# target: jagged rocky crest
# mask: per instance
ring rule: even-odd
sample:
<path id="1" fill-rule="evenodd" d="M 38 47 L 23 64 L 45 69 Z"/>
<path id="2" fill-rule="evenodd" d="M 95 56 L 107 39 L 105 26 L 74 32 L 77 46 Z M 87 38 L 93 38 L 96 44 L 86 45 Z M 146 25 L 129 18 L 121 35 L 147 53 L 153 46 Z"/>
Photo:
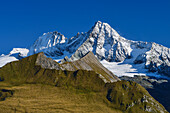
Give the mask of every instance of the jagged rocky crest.
<path id="1" fill-rule="evenodd" d="M 40 37 L 39 38 L 30 49 L 28 54 L 28 49 L 13 49 L 7 57 L 12 57 L 12 56 L 16 59 L 22 59 L 18 61 L 9 63 L 0 69 L 0 82 L 4 82 L 16 85 L 27 83 L 35 83 L 48 84 L 63 87 L 73 87 L 77 89 L 84 89 L 105 93 L 104 98 L 107 98 L 113 108 L 119 109 L 122 111 L 126 111 L 130 112 L 139 110 L 142 112 L 167 112 L 163 106 L 149 95 L 149 93 L 141 86 L 134 82 L 120 81 L 120 79 L 103 66 L 99 61 L 104 59 L 109 62 L 122 62 L 131 59 L 132 63 L 137 65 L 140 64 L 144 64 L 147 69 L 152 72 L 158 72 L 170 76 L 169 70 L 169 65 L 170 57 L 169 55 L 170 49 L 158 44 L 139 41 L 134 41 L 128 40 L 122 37 L 112 28 L 107 23 L 103 23 L 99 21 L 86 33 L 79 33 L 75 36 L 69 39 L 66 38 L 61 34 L 57 32 L 53 32 L 47 33 Z M 64 58 L 60 64 L 55 61 L 50 58 L 57 58 L 55 59 Z M 29 57 L 23 58 L 27 56 L 27 52 Z M 44 52 L 45 54 L 38 52 Z M 45 56 L 52 57 L 48 58 Z"/>
<path id="2" fill-rule="evenodd" d="M 149 112 L 157 113 L 159 112 L 163 113 L 167 113 L 166 109 L 147 92 L 143 87 L 136 83 L 135 82 L 121 81 L 111 83 L 107 83 L 107 84 L 99 77 L 100 75 L 94 71 L 86 70 L 79 69 L 74 71 L 70 71 L 65 69 L 62 69 L 62 65 L 56 62 L 51 59 L 46 57 L 43 53 L 39 53 L 22 59 L 21 60 L 9 63 L 0 69 L 0 77 L 1 81 L 0 82 L 6 84 L 14 85 L 15 87 L 19 85 L 25 84 L 38 84 L 49 85 L 58 87 L 62 89 L 71 88 L 73 91 L 73 87 L 75 90 L 77 89 L 81 91 L 81 93 L 76 93 L 74 94 L 78 96 L 80 95 L 89 94 L 88 97 L 94 95 L 101 95 L 102 102 L 104 103 L 100 103 L 105 105 L 105 104 L 109 107 L 113 109 L 113 112 L 115 108 L 116 109 L 123 112 L 142 112 L 140 113 Z M 96 59 L 92 52 L 88 52 L 90 53 L 84 56 L 84 57 L 80 59 L 80 62 L 84 62 L 83 61 L 87 64 L 92 68 L 94 68 L 92 65 L 94 62 L 90 65 L 91 64 L 86 62 L 88 58 L 93 56 L 94 60 Z M 86 91 L 83 94 L 82 91 Z M 93 64 L 96 65 L 97 63 Z"/>
<path id="3" fill-rule="evenodd" d="M 87 53 L 87 55 L 86 55 L 80 59 L 76 61 L 71 62 L 67 62 L 60 64 L 50 58 L 47 58 L 44 54 L 43 52 L 39 53 L 38 52 L 37 57 L 35 63 L 35 65 L 41 66 L 41 68 L 48 69 L 52 69 L 66 71 L 64 70 L 71 71 L 84 70 L 89 71 L 93 71 L 97 73 L 102 80 L 106 83 L 116 82 L 120 80 L 119 78 L 103 66 L 94 55 L 92 52 Z"/>
<path id="4" fill-rule="evenodd" d="M 41 52 L 43 51 L 47 56 L 55 58 L 63 58 L 66 56 L 68 56 L 72 62 L 81 58 L 90 51 L 91 51 L 96 55 L 99 60 L 105 59 L 109 62 L 121 62 L 131 58 L 135 59 L 130 63 L 136 64 L 140 64 L 143 63 L 146 69 L 147 69 L 151 72 L 157 72 L 170 76 L 170 49 L 161 45 L 152 42 L 148 42 L 136 41 L 128 40 L 119 35 L 109 24 L 98 21 L 95 24 L 87 33 L 79 33 L 75 36 L 71 38 L 67 39 L 61 34 L 57 32 L 53 32 L 47 33 L 40 37 L 39 38 L 30 49 L 29 54 L 30 55 Z"/>
<path id="5" fill-rule="evenodd" d="M 170 49 L 161 45 L 152 42 L 148 42 L 136 41 L 128 40 L 119 35 L 109 24 L 98 21 L 95 24 L 88 32 L 84 33 L 77 33 L 77 35 L 71 38 L 67 38 L 63 35 L 62 34 L 55 31 L 55 32 L 44 33 L 43 36 L 39 37 L 35 42 L 30 48 L 30 49 L 15 48 L 7 55 L 1 55 L 0 58 L 1 62 L 0 63 L 0 67 L 4 66 L 6 63 L 20 59 L 24 57 L 32 55 L 40 52 L 44 52 L 46 56 L 56 59 L 62 59 L 66 56 L 68 56 L 67 60 L 70 61 L 74 61 L 80 59 L 90 51 L 92 51 L 96 57 L 100 60 L 105 60 L 109 62 L 123 62 L 130 59 L 130 63 L 129 61 L 128 64 L 139 65 L 144 65 L 141 67 L 148 69 L 149 72 L 157 72 L 165 75 L 170 76 Z"/>
<path id="6" fill-rule="evenodd" d="M 65 68 L 67 70 L 71 71 L 75 71 L 81 69 L 90 71 L 94 71 L 99 74 L 99 77 L 103 79 L 105 83 L 111 82 L 115 82 L 120 80 L 120 79 L 106 68 L 102 65 L 94 55 L 92 52 L 88 52 L 87 54 L 78 60 L 70 62 L 66 62 L 61 64 L 63 68 Z"/>
<path id="7" fill-rule="evenodd" d="M 63 67 L 59 67 L 61 66 L 56 62 L 50 58 L 47 58 L 44 54 L 43 52 L 42 52 L 38 54 L 35 64 L 41 66 L 43 68 L 48 69 L 52 69 L 61 70 L 62 68 Z"/>
<path id="8" fill-rule="evenodd" d="M 60 56 L 64 54 L 62 51 L 64 51 L 65 47 L 66 42 L 67 44 L 67 40 L 64 36 L 64 35 L 61 34 L 55 31 L 56 32 L 51 32 L 45 33 L 40 37 L 35 42 L 33 45 L 32 47 L 31 45 L 30 52 L 27 54 L 30 55 L 35 54 L 40 52 L 44 52 L 46 55 L 51 56 Z"/>

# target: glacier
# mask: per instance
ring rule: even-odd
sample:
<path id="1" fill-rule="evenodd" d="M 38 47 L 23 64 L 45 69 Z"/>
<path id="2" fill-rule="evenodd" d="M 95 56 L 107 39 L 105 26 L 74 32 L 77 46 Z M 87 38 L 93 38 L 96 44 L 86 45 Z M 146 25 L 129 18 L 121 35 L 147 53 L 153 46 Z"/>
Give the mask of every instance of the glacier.
<path id="1" fill-rule="evenodd" d="M 118 76 L 132 76 L 137 75 L 160 76 L 170 76 L 170 49 L 159 44 L 152 42 L 135 41 L 129 40 L 119 35 L 117 31 L 112 28 L 108 23 L 104 23 L 98 20 L 91 29 L 87 32 L 83 33 L 79 33 L 71 38 L 67 38 L 62 34 L 56 31 L 52 32 L 45 33 L 37 39 L 33 45 L 29 49 L 29 53 L 27 50 L 27 55 L 23 56 L 23 57 L 32 55 L 40 52 L 44 52 L 46 56 L 47 56 L 59 62 L 62 59 L 67 56 L 71 60 L 69 61 L 74 61 L 80 59 L 90 51 L 92 51 L 102 64 L 111 71 Z M 1 62 L 1 57 L 0 60 Z"/>

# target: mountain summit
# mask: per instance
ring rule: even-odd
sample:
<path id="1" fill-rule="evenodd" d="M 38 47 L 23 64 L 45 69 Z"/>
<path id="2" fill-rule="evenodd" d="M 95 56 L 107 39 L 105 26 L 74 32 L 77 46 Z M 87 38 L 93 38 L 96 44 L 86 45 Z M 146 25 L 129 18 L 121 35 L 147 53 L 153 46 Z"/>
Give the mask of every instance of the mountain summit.
<path id="1" fill-rule="evenodd" d="M 170 76 L 170 49 L 161 45 L 152 42 L 134 41 L 126 39 L 118 34 L 109 24 L 101 22 L 102 21 L 97 21 L 91 29 L 87 32 L 83 33 L 79 33 L 71 38 L 67 38 L 63 35 L 57 31 L 45 33 L 36 40 L 34 44 L 30 47 L 29 51 L 28 56 L 41 52 L 44 52 L 46 56 L 50 57 L 58 61 L 58 59 L 63 59 L 66 55 L 70 61 L 75 61 L 83 57 L 90 51 L 92 51 L 96 57 L 100 60 L 103 65 L 115 74 L 119 76 L 150 75 L 159 75 L 159 74 L 163 75 Z M 2 67 L 5 64 L 1 64 Z"/>
<path id="2" fill-rule="evenodd" d="M 92 51 L 100 61 L 105 60 L 109 63 L 110 62 L 119 62 L 127 64 L 129 64 L 137 70 L 141 72 L 140 73 L 146 74 L 147 71 L 152 72 L 154 72 L 170 76 L 170 49 L 161 45 L 151 42 L 136 41 L 128 40 L 118 34 L 110 25 L 106 23 L 102 23 L 101 21 L 97 21 L 94 25 L 88 32 L 84 33 L 77 33 L 77 35 L 71 38 L 66 38 L 61 34 L 57 32 L 53 32 L 47 33 L 37 39 L 30 49 L 29 54 L 30 55 L 41 52 L 43 52 L 48 56 L 57 59 L 61 59 L 67 56 L 73 61 L 80 59 L 90 51 Z M 129 70 L 129 74 L 131 72 L 130 68 Z M 111 71 L 115 69 L 114 67 Z M 143 73 L 143 69 L 145 72 Z M 121 76 L 124 74 L 120 75 Z"/>
<path id="3" fill-rule="evenodd" d="M 87 95 L 86 99 L 98 102 L 99 99 L 109 107 L 113 109 L 125 112 L 167 112 L 164 107 L 151 97 L 147 91 L 141 86 L 136 83 L 131 81 L 132 79 L 146 86 L 152 87 L 152 84 L 161 84 L 169 81 L 161 79 L 159 80 L 153 78 L 140 75 L 149 75 L 165 77 L 161 75 L 170 76 L 170 49 L 158 44 L 151 42 L 134 41 L 126 39 L 118 34 L 109 24 L 98 21 L 88 32 L 82 33 L 77 33 L 77 35 L 71 38 L 67 38 L 57 31 L 53 32 L 45 33 L 35 41 L 35 42 L 29 49 L 15 48 L 7 55 L 0 55 L 0 82 L 2 86 L 6 85 L 11 88 L 12 85 L 17 86 L 25 84 L 38 84 L 55 86 L 62 89 L 59 91 L 66 91 L 63 96 L 71 94 L 67 89 L 71 89 L 71 91 L 76 91 L 76 99 L 70 100 L 77 100 L 82 93 Z M 0 99 L 4 99 L 13 96 L 13 91 L 19 91 L 15 89 L 0 89 L 1 94 Z M 169 94 L 169 86 L 164 86 L 159 88 L 158 87 L 159 94 L 159 98 Z M 125 80 L 131 80 L 129 81 L 125 81 L 119 76 L 123 76 Z M 160 99 L 161 102 L 168 99 Z M 129 78 L 124 76 L 135 76 Z M 64 98 L 67 102 L 70 99 Z M 33 94 L 31 90 L 28 94 Z M 94 100 L 90 97 L 94 95 Z M 100 97 L 97 100 L 96 96 Z M 163 104 L 166 105 L 167 101 Z M 35 97 L 34 95 L 29 97 Z M 17 98 L 12 100 L 18 100 Z M 89 100 L 88 103 L 92 103 Z M 14 98 L 18 96 L 14 96 Z M 44 96 L 48 95 L 49 93 Z M 81 102 L 82 104 L 82 97 Z"/>
<path id="4" fill-rule="evenodd" d="M 73 112 L 79 109 L 78 113 L 79 112 L 92 112 L 90 111 L 99 112 L 106 112 L 138 112 L 143 113 L 147 112 L 158 113 L 167 113 L 167 110 L 157 101 L 140 85 L 134 82 L 130 81 L 119 81 L 115 76 L 111 77 L 117 82 L 110 83 L 106 83 L 101 76 L 104 71 L 109 75 L 108 71 L 101 66 L 97 65 L 99 67 L 97 71 L 95 69 L 96 65 L 93 66 L 94 60 L 98 64 L 93 53 L 90 52 L 78 62 L 72 62 L 72 66 L 74 65 L 76 68 L 81 67 L 79 70 L 69 71 L 69 69 L 62 69 L 62 65 L 54 61 L 50 58 L 47 58 L 43 53 L 35 54 L 17 61 L 9 63 L 0 69 L 0 86 L 1 84 L 0 93 L 0 111 L 6 113 L 7 111 L 12 112 L 21 110 L 21 112 L 34 112 L 36 109 L 36 112 L 56 112 L 61 109 L 65 112 L 71 109 Z M 79 64 L 83 62 L 93 68 L 92 70 L 84 70 L 81 64 Z M 91 62 L 87 62 L 89 57 L 95 59 Z M 48 108 L 41 109 L 44 104 Z M 103 108 L 111 109 L 108 111 Z M 86 111 L 82 108 L 88 108 Z M 21 102 L 22 106 L 19 106 Z M 68 104 L 70 106 L 64 106 Z M 57 91 L 57 93 L 52 91 Z M 103 72 L 100 74 L 98 73 Z"/>

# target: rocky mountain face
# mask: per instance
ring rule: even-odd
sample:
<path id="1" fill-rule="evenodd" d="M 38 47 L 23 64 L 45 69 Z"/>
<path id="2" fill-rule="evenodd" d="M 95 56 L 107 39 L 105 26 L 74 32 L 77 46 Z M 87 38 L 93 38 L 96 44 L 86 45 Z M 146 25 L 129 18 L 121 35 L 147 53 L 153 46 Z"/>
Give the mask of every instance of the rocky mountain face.
<path id="1" fill-rule="evenodd" d="M 43 68 L 48 69 L 52 69 L 61 70 L 62 69 L 59 64 L 50 58 L 48 58 L 44 55 L 45 54 L 41 52 L 41 53 L 38 54 L 37 59 L 35 63 L 35 65 L 38 65 L 42 67 Z"/>
<path id="2" fill-rule="evenodd" d="M 84 33 L 77 33 L 77 35 L 71 38 L 67 39 L 61 34 L 57 32 L 51 32 L 43 34 L 43 36 L 39 37 L 31 47 L 30 49 L 15 48 L 7 55 L 0 55 L 0 83 L 5 84 L 16 85 L 20 85 L 26 83 L 31 83 L 45 84 L 57 86 L 65 88 L 65 87 L 69 87 L 82 90 L 102 93 L 102 100 L 105 99 L 107 104 L 113 108 L 125 112 L 167 112 L 163 106 L 153 98 L 149 94 L 142 86 L 148 88 L 153 88 L 155 83 L 158 84 L 166 83 L 169 81 L 158 79 L 154 79 L 144 76 L 138 76 L 129 70 L 128 74 L 130 73 L 134 75 L 134 77 L 130 77 L 122 76 L 121 80 L 114 74 L 112 70 L 118 70 L 117 74 L 121 73 L 119 66 L 124 70 L 126 70 L 124 67 L 131 65 L 130 69 L 135 67 L 137 71 L 140 71 L 138 67 L 148 70 L 150 72 L 156 72 L 170 77 L 170 49 L 158 44 L 150 42 L 134 41 L 126 39 L 122 37 L 109 25 L 105 23 L 98 21 L 88 32 Z M 60 59 L 60 64 L 52 59 L 56 60 Z M 138 85 L 137 83 L 141 84 L 143 86 Z M 6 98 L 13 95 L 10 95 L 4 98 Z M 158 97 L 154 95 L 156 98 Z M 6 65 L 4 64 L 9 63 Z"/>
<path id="3" fill-rule="evenodd" d="M 169 80 L 168 80 L 161 78 L 162 79 L 158 78 L 157 78 L 153 76 L 149 77 L 150 76 L 135 76 L 133 77 L 124 76 L 120 77 L 121 80 L 132 81 L 133 81 L 141 85 L 142 86 L 156 99 L 169 111 L 170 111 L 170 100 L 169 96 L 165 96 L 168 95 L 170 93 L 169 86 L 170 88 L 170 84 Z"/>
<path id="4" fill-rule="evenodd" d="M 75 71 L 82 70 L 93 71 L 97 73 L 102 80 L 106 83 L 110 83 L 119 81 L 120 79 L 115 75 L 103 66 L 94 55 L 92 52 L 87 53 L 87 55 L 86 55 L 80 59 L 76 61 L 70 62 L 65 62 L 60 64 L 50 58 L 48 58 L 44 55 L 45 54 L 41 52 L 41 53 L 38 54 L 37 57 L 35 64 L 35 65 L 40 66 L 45 69 L 51 69 L 60 70 Z"/>
<path id="5" fill-rule="evenodd" d="M 135 74 L 139 75 L 146 75 L 150 72 L 156 74 L 158 73 L 162 75 L 170 76 L 170 49 L 161 45 L 157 44 L 153 42 L 148 42 L 136 41 L 128 40 L 118 34 L 109 24 L 98 21 L 88 32 L 82 33 L 77 33 L 77 35 L 71 38 L 67 38 L 62 34 L 57 32 L 53 32 L 45 33 L 37 39 L 33 45 L 29 49 L 15 48 L 7 55 L 0 55 L 0 67 L 4 66 L 6 63 L 17 60 L 21 59 L 24 57 L 32 55 L 40 52 L 44 52 L 46 56 L 50 57 L 56 60 L 66 58 L 67 55 L 67 61 L 75 61 L 81 58 L 86 55 L 91 50 L 98 59 L 99 59 L 103 65 L 118 76 L 129 76 L 134 76 Z M 128 71 L 124 73 L 116 72 L 114 71 L 120 69 L 120 66 L 128 67 L 121 64 L 129 65 L 129 69 L 123 69 Z M 113 62 L 117 62 L 117 64 L 111 67 L 109 65 Z M 105 64 L 101 61 L 106 60 Z M 136 73 L 132 70 L 136 70 Z"/>
<path id="6" fill-rule="evenodd" d="M 61 64 L 63 68 L 70 71 L 74 71 L 82 69 L 83 70 L 94 71 L 100 75 L 100 79 L 101 78 L 103 79 L 105 83 L 110 83 L 115 82 L 120 80 L 120 79 L 106 68 L 102 65 L 92 52 L 88 52 L 87 54 L 78 60 L 70 62 L 66 62 Z"/>
<path id="7" fill-rule="evenodd" d="M 64 49 L 66 42 L 66 37 L 65 39 L 64 35 L 61 34 L 55 31 L 55 32 L 44 33 L 43 36 L 39 37 L 31 47 L 28 55 L 37 54 L 35 53 L 44 52 L 46 55 L 51 56 L 60 56 L 64 54 L 62 51 L 64 51 L 65 47 Z"/>
<path id="8" fill-rule="evenodd" d="M 80 69 L 75 71 L 71 71 L 64 69 L 62 69 L 62 65 L 44 56 L 42 52 L 22 59 L 18 61 L 11 62 L 4 66 L 0 70 L 0 79 L 1 79 L 0 83 L 4 88 L 6 84 L 10 88 L 15 85 L 15 89 L 13 89 L 12 95 L 8 95 L 4 97 L 4 92 L 0 96 L 0 98 L 6 98 L 15 96 L 15 90 L 18 91 L 17 86 L 21 87 L 32 84 L 41 84 L 45 86 L 50 87 L 54 86 L 61 89 L 60 91 L 67 91 L 69 94 L 69 90 L 78 91 L 73 94 L 79 97 L 83 94 L 84 96 L 87 95 L 86 99 L 91 99 L 97 95 L 100 95 L 98 99 L 95 98 L 93 98 L 93 101 L 103 100 L 99 103 L 104 106 L 106 105 L 113 110 L 112 113 L 116 110 L 123 112 L 142 112 L 140 113 L 149 112 L 156 113 L 160 112 L 163 113 L 167 113 L 166 109 L 147 92 L 143 87 L 136 83 L 131 81 L 130 82 L 126 81 L 119 81 L 111 83 L 105 83 L 100 76 L 100 74 L 93 71 Z M 89 58 L 89 56 L 94 55 L 91 53 L 86 55 L 83 59 Z M 29 95 L 24 93 L 23 93 L 22 96 Z M 50 70 L 49 67 L 55 68 Z M 41 89 L 41 93 L 45 90 Z M 48 89 L 48 93 L 52 91 Z M 22 106 L 18 106 L 18 110 L 19 108 Z M 34 103 L 38 101 L 34 101 Z M 4 90 L 7 91 L 5 88 Z M 12 99 L 15 100 L 17 99 Z"/>
<path id="9" fill-rule="evenodd" d="M 84 33 L 77 33 L 77 35 L 73 37 L 68 39 L 64 37 L 65 36 L 57 32 L 53 32 L 47 33 L 42 36 L 32 45 L 30 49 L 29 54 L 30 55 L 41 52 L 43 51 L 46 55 L 53 58 L 58 59 L 64 58 L 65 56 L 69 57 L 71 61 L 74 61 L 80 59 L 90 51 L 92 51 L 99 60 L 103 60 L 103 59 L 109 62 L 123 62 L 127 60 L 129 60 L 128 64 L 139 65 L 143 64 L 144 68 L 151 72 L 157 72 L 165 75 L 170 76 L 170 49 L 161 45 L 152 42 L 148 42 L 136 41 L 128 40 L 119 35 L 109 24 L 98 21 L 95 24 L 88 32 Z"/>

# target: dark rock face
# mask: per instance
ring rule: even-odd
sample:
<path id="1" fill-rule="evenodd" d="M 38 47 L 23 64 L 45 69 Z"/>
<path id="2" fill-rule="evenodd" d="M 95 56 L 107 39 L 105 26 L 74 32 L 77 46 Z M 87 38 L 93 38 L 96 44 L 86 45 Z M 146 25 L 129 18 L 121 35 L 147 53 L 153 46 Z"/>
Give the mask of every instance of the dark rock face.
<path id="1" fill-rule="evenodd" d="M 140 64 L 146 62 L 146 54 L 141 54 L 138 56 L 137 57 L 134 62 L 136 64 Z"/>
<path id="2" fill-rule="evenodd" d="M 134 82 L 128 81 L 122 81 L 115 79 L 113 80 L 117 80 L 117 82 L 111 83 L 107 83 L 107 84 L 101 79 L 101 75 L 107 78 L 107 76 L 104 76 L 106 72 L 100 70 L 104 70 L 104 68 L 100 67 L 100 62 L 96 62 L 99 60 L 94 56 L 95 55 L 91 52 L 85 56 L 80 61 L 84 62 L 91 67 L 94 71 L 82 70 L 82 69 L 75 71 L 62 70 L 59 64 L 52 60 L 47 58 L 46 57 L 43 53 L 36 54 L 29 57 L 24 58 L 19 61 L 12 62 L 6 65 L 0 69 L 0 77 L 4 79 L 3 83 L 9 83 L 12 85 L 33 84 L 37 84 L 50 85 L 62 88 L 73 88 L 78 89 L 81 91 L 85 91 L 85 93 L 94 94 L 101 94 L 101 98 L 104 103 L 105 104 L 109 105 L 109 107 L 117 109 L 124 112 L 138 112 L 138 110 L 140 110 L 139 112 L 149 112 L 147 111 L 156 112 L 167 112 L 165 108 L 150 95 L 149 94 L 142 86 Z M 7 90 L 2 90 L 2 91 L 6 96 L 6 92 L 10 94 L 11 93 Z M 54 69 L 48 69 L 52 67 Z M 0 94 L 1 97 L 4 94 Z"/>
<path id="3" fill-rule="evenodd" d="M 158 71 L 160 72 L 158 73 L 162 73 L 170 77 L 170 66 L 164 65 L 164 64 L 160 66 Z"/>
<path id="4" fill-rule="evenodd" d="M 133 60 L 129 63 L 139 64 L 143 63 L 143 66 L 151 72 L 157 72 L 165 75 L 170 76 L 170 70 L 169 72 L 170 62 L 170 49 L 161 45 L 151 42 L 136 41 L 128 40 L 118 34 L 109 24 L 98 21 L 95 24 L 88 32 L 84 33 L 79 33 L 71 38 L 67 39 L 61 34 L 57 32 L 53 32 L 47 33 L 40 37 L 39 38 L 31 47 L 29 52 L 29 56 L 36 53 L 43 52 L 49 57 L 54 57 L 58 58 L 68 56 L 72 62 L 79 59 L 86 55 L 89 51 L 92 51 L 96 57 L 100 60 L 104 59 L 109 62 L 122 62 L 126 60 L 127 59 L 133 58 Z"/>
<path id="5" fill-rule="evenodd" d="M 170 95 L 169 97 L 170 91 L 170 81 L 166 82 L 164 82 L 160 84 L 156 84 L 155 83 L 154 88 L 150 89 L 147 89 L 150 94 L 157 100 L 170 112 Z"/>

